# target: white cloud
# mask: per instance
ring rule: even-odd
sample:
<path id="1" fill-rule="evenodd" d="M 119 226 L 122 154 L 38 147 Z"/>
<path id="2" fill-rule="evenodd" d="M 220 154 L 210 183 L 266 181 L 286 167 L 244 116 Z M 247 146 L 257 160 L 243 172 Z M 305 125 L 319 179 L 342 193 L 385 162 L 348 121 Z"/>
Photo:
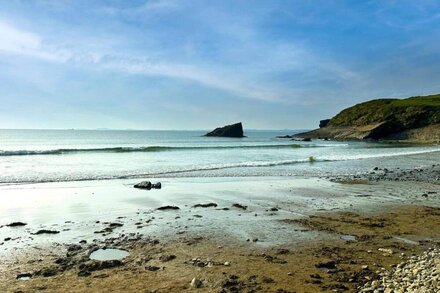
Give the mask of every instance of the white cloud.
<path id="1" fill-rule="evenodd" d="M 163 61 L 148 61 L 144 59 L 124 56 L 113 56 L 91 52 L 85 53 L 77 51 L 62 49 L 45 44 L 43 38 L 37 34 L 19 29 L 8 24 L 0 22 L 0 53 L 28 56 L 52 62 L 70 63 L 81 66 L 92 66 L 96 68 L 117 70 L 126 73 L 168 77 L 188 80 L 232 93 L 245 98 L 273 101 L 279 100 L 279 96 L 269 90 L 263 89 L 253 85 L 239 82 L 237 78 L 233 76 L 228 78 L 194 66 L 176 63 L 171 63 Z"/>
<path id="2" fill-rule="evenodd" d="M 122 71 L 127 73 L 169 77 L 173 78 L 184 79 L 199 83 L 203 85 L 227 91 L 242 97 L 268 101 L 276 101 L 281 100 L 280 96 L 269 90 L 265 89 L 239 81 L 235 78 L 219 77 L 220 73 L 214 74 L 212 72 L 190 65 L 162 62 L 154 62 L 138 59 L 130 59 L 122 57 L 123 58 L 107 59 L 99 64 L 103 68 L 105 68 Z"/>
<path id="3" fill-rule="evenodd" d="M 26 31 L 17 28 L 4 22 L 0 22 L 0 52 L 10 54 L 23 55 L 51 61 L 65 61 L 69 58 L 69 54 L 65 52 L 44 48 L 42 40 L 39 35 Z"/>
<path id="4" fill-rule="evenodd" d="M 159 76 L 187 80 L 205 86 L 221 90 L 243 98 L 274 102 L 281 102 L 288 100 L 302 99 L 303 95 L 295 95 L 294 83 L 286 83 L 282 84 L 275 81 L 271 82 L 269 77 L 288 70 L 294 70 L 300 74 L 312 71 L 313 75 L 308 77 L 313 80 L 323 72 L 331 76 L 336 82 L 340 81 L 345 82 L 356 79 L 356 74 L 338 63 L 326 60 L 308 51 L 302 46 L 286 43 L 270 43 L 258 46 L 259 41 L 254 39 L 254 33 L 246 34 L 246 42 L 236 49 L 227 47 L 219 60 L 229 60 L 230 64 L 226 65 L 220 61 L 214 62 L 201 59 L 192 59 L 191 63 L 178 60 L 170 62 L 166 54 L 157 54 L 161 49 L 146 48 L 142 55 L 134 57 L 125 53 L 108 53 L 106 48 L 96 48 L 90 50 L 80 44 L 84 43 L 79 41 L 70 46 L 64 43 L 48 42 L 43 36 L 20 29 L 4 22 L 0 22 L 0 54 L 11 54 L 36 58 L 47 61 L 60 63 L 92 69 L 117 71 L 129 74 L 138 74 L 150 76 Z M 163 1 L 155 1 L 145 4 L 151 5 L 168 6 L 175 2 Z M 161 56 L 154 58 L 148 58 L 144 56 Z"/>

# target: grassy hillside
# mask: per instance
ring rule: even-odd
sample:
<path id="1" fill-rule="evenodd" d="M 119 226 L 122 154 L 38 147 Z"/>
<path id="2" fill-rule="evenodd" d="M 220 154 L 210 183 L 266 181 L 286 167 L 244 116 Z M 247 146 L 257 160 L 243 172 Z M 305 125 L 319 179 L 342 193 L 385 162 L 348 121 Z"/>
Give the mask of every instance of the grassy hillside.
<path id="1" fill-rule="evenodd" d="M 373 100 L 355 105 L 342 111 L 330 120 L 329 126 L 362 126 L 375 124 L 387 121 L 392 123 L 396 130 L 402 130 L 436 124 L 440 124 L 440 94 L 428 96 L 414 97 L 403 99 L 383 99 Z"/>

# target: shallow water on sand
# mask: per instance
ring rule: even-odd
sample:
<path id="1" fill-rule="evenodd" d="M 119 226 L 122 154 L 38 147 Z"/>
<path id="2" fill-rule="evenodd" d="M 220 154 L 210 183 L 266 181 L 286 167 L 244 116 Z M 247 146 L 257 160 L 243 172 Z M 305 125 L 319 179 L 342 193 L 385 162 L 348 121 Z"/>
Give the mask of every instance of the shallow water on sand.
<path id="1" fill-rule="evenodd" d="M 41 245 L 53 243 L 77 243 L 84 240 L 91 244 L 94 239 L 103 239 L 129 233 L 140 233 L 146 237 L 174 239 L 191 235 L 205 235 L 235 241 L 258 240 L 254 245 L 269 246 L 312 240 L 319 234 L 283 221 L 322 211 L 349 210 L 372 210 L 385 209 L 391 205 L 408 203 L 438 205 L 439 198 L 434 196 L 426 198 L 421 195 L 435 187 L 431 184 L 403 182 L 384 182 L 372 184 L 341 184 L 314 178 L 305 179 L 284 177 L 252 177 L 238 178 L 220 177 L 218 178 L 171 178 L 162 179 L 162 190 L 140 190 L 132 187 L 137 180 L 86 181 L 82 182 L 47 183 L 5 186 L 0 187 L 0 227 L 1 252 L 5 253 L 18 247 Z M 42 229 L 58 231 L 58 234 L 32 235 L 37 231 Z M 27 226 L 9 227 L 5 225 L 16 221 L 27 222 Z M 157 208 L 168 205 L 180 207 L 176 210 L 159 210 Z M 218 206 L 204 207 L 194 207 L 195 205 L 213 203 Z M 235 203 L 247 208 L 234 207 Z"/>

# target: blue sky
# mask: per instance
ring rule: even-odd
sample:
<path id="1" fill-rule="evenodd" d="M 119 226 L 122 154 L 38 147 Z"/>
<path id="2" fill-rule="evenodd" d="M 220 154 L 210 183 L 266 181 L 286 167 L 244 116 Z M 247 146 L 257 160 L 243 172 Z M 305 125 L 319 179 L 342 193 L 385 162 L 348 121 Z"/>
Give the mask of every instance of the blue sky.
<path id="1" fill-rule="evenodd" d="M 408 96 L 440 93 L 440 1 L 239 1 L 113 0 L 107 1 L 71 0 L 0 0 L 0 128 L 63 128 L 206 129 L 241 120 L 247 128 L 272 129 L 299 129 L 316 127 L 319 119 L 330 117 L 343 108 L 371 98 Z"/>

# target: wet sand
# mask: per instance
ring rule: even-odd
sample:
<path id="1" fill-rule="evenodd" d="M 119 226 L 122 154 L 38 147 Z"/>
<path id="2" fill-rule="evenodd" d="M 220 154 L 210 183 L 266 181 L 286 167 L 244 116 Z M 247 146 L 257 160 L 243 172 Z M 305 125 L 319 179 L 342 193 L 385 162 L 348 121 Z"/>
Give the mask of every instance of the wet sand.
<path id="1" fill-rule="evenodd" d="M 364 283 L 403 259 L 438 244 L 440 239 L 440 196 L 438 184 L 403 182 L 380 182 L 364 184 L 343 184 L 316 179 L 268 178 L 218 178 L 214 179 L 198 179 L 162 180 L 163 190 L 133 190 L 131 181 L 67 184 L 43 184 L 38 186 L 2 187 L 0 193 L 2 201 L 0 226 L 16 221 L 24 221 L 25 227 L 0 227 L 0 239 L 12 238 L 1 243 L 0 292 L 182 292 L 188 291 L 211 292 L 310 292 L 355 291 Z M 91 251 L 101 247 L 120 248 L 129 252 L 129 256 L 118 262 L 91 261 L 88 257 Z M 31 235 L 41 229 L 60 232 L 56 234 Z M 178 210 L 156 210 L 165 205 L 179 206 Z M 30 280 L 16 279 L 17 274 L 29 273 Z M 216 203 L 215 207 L 193 207 L 195 204 Z M 46 201 L 34 201 L 33 196 L 47 196 Z M 7 194 L 15 196 L 15 201 L 9 202 L 3 197 Z M 200 288 L 195 288 L 190 283 L 195 277 Z M 28 199 L 22 206 L 20 196 Z"/>

